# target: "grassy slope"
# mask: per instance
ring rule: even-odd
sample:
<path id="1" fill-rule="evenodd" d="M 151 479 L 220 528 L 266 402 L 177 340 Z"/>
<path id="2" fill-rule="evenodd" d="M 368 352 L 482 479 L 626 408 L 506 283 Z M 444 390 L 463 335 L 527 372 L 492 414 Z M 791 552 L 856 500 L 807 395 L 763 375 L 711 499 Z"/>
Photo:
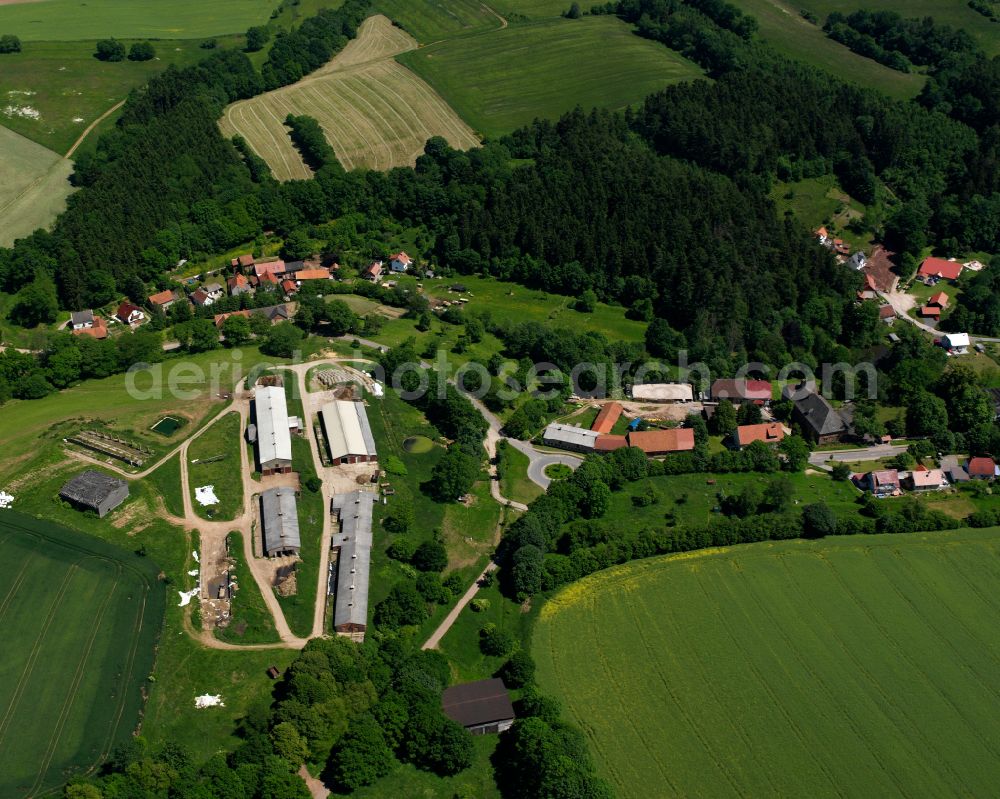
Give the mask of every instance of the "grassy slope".
<path id="1" fill-rule="evenodd" d="M 398 56 L 398 60 L 429 82 L 476 130 L 488 136 L 508 132 L 537 118 L 555 118 L 576 106 L 621 109 L 672 83 L 701 76 L 699 67 L 661 45 L 635 36 L 628 25 L 612 17 L 598 17 L 572 21 L 559 19 L 516 25 L 482 36 L 458 38 Z"/>
<path id="2" fill-rule="evenodd" d="M 3 220 L 0 230 L 0 246 L 10 246 L 15 239 L 29 234 L 38 227 L 48 226 L 65 207 L 65 201 L 73 189 L 67 180 L 72 170 L 72 164 L 53 152 L 10 130 L 0 127 L 0 216 Z M 0 86 L 4 79 L 0 70 Z"/>
<path id="3" fill-rule="evenodd" d="M 502 473 L 500 484 L 501 493 L 504 497 L 527 504 L 543 493 L 541 488 L 527 477 L 527 470 L 529 462 L 528 457 L 513 447 L 509 446 L 504 449 L 500 466 Z"/>
<path id="4" fill-rule="evenodd" d="M 153 61 L 108 63 L 94 59 L 95 41 L 64 41 L 26 42 L 22 53 L 2 56 L 0 66 L 0 123 L 61 154 L 65 154 L 89 124 L 127 96 L 128 92 L 171 65 L 184 67 L 203 59 L 209 52 L 198 47 L 201 40 L 162 41 L 154 43 L 158 55 Z M 30 119 L 2 110 L 8 106 L 34 108 L 40 113 L 40 119 Z M 242 37 L 227 37 L 219 41 L 220 46 L 235 46 L 242 43 Z M 54 0 L 23 6 L 37 9 L 51 4 Z M 0 20 L 4 10 L 14 6 L 0 6 Z M 1 20 L 0 30 L 8 31 Z"/>
<path id="5" fill-rule="evenodd" d="M 845 47 L 827 38 L 821 29 L 802 18 L 799 13 L 799 6 L 780 0 L 734 0 L 734 4 L 757 19 L 760 26 L 758 35 L 780 53 L 828 71 L 847 81 L 877 89 L 893 97 L 908 98 L 917 95 L 925 80 L 921 75 L 901 73 L 853 53 Z M 856 3 L 852 10 L 860 6 Z"/>
<path id="6" fill-rule="evenodd" d="M 216 638 L 232 643 L 271 643 L 279 640 L 273 618 L 265 605 L 259 589 L 243 557 L 243 538 L 241 533 L 233 531 L 228 538 L 230 555 L 236 563 L 232 571 L 239 589 L 234 590 L 231 610 L 232 616 L 230 623 L 227 627 L 215 631 Z"/>
<path id="7" fill-rule="evenodd" d="M 243 488 L 240 467 L 240 449 L 243 445 L 239 414 L 233 412 L 222 417 L 192 443 L 188 450 L 189 489 L 194 510 L 203 519 L 231 520 L 237 516 L 243 505 Z M 218 501 L 217 505 L 204 507 L 195 500 L 194 488 L 213 484 Z M 211 458 L 221 455 L 225 456 L 222 460 L 205 463 L 192 463 L 196 460 Z"/>
<path id="8" fill-rule="evenodd" d="M 996 55 L 1000 50 L 1000 25 L 992 23 L 969 7 L 965 0 L 867 0 L 861 4 L 856 0 L 804 0 L 800 6 L 819 15 L 822 21 L 832 11 L 850 13 L 861 8 L 872 10 L 887 10 L 896 12 L 907 18 L 920 18 L 931 16 L 936 22 L 965 29 L 989 55 Z"/>
<path id="9" fill-rule="evenodd" d="M 599 573 L 560 592 L 542 608 L 533 644 L 542 686 L 566 701 L 570 716 L 588 731 L 593 755 L 620 795 L 947 795 L 987 793 L 1000 775 L 1000 755 L 991 736 L 1000 701 L 990 676 L 997 670 L 1000 635 L 991 587 L 1000 575 L 1000 534 L 995 530 L 752 545 L 639 562 Z"/>
<path id="10" fill-rule="evenodd" d="M 240 0 L 217 0 L 207 3 L 196 0 L 173 0 L 156 3 L 137 3 L 132 0 L 92 0 L 84 5 L 74 0 L 46 0 L 42 2 L 0 5 L 0 30 L 17 35 L 24 41 L 98 39 L 113 36 L 120 39 L 142 38 L 159 39 L 176 39 L 217 36 L 235 32 L 266 21 L 274 5 L 267 2 Z"/>
<path id="11" fill-rule="evenodd" d="M 500 23 L 497 17 L 489 12 L 487 6 L 475 0 L 426 0 L 416 3 L 411 0 L 374 0 L 373 10 L 383 14 L 399 24 L 422 44 L 428 44 L 442 38 L 463 34 L 492 30 L 498 28 Z"/>
<path id="12" fill-rule="evenodd" d="M 55 789 L 69 773 L 84 771 L 96 765 L 111 748 L 126 739 L 136 719 L 140 685 L 145 677 L 162 608 L 162 589 L 152 577 L 133 570 L 134 557 L 122 550 L 117 558 L 75 548 L 89 546 L 86 536 L 65 534 L 73 549 L 20 530 L 21 524 L 45 534 L 52 526 L 7 514 L 0 516 L 0 535 L 6 555 L 0 570 L 0 586 L 5 596 L 0 624 L 6 652 L 0 664 L 0 704 L 5 710 L 0 746 L 0 757 L 4 765 L 0 778 L 0 795 L 13 798 Z M 148 585 L 157 596 L 145 594 Z"/>
<path id="13" fill-rule="evenodd" d="M 174 456 L 167 460 L 149 475 L 146 480 L 163 499 L 166 510 L 175 517 L 183 517 L 183 497 L 182 492 L 179 456 Z"/>

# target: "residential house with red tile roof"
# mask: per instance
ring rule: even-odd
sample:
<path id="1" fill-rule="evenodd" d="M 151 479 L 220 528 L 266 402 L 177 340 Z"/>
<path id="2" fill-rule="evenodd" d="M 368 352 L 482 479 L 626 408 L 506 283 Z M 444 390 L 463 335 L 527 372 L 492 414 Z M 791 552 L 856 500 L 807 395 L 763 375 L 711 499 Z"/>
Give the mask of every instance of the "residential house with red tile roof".
<path id="1" fill-rule="evenodd" d="M 381 261 L 374 261 L 362 272 L 362 278 L 374 283 L 382 279 L 383 265 Z"/>
<path id="2" fill-rule="evenodd" d="M 231 296 L 238 296 L 242 294 L 251 292 L 253 290 L 248 278 L 241 274 L 237 274 L 227 280 L 227 288 Z"/>
<path id="3" fill-rule="evenodd" d="M 785 434 L 784 429 L 780 423 L 773 422 L 738 426 L 734 438 L 737 447 L 741 449 L 755 441 L 762 441 L 766 443 L 778 443 L 783 439 Z"/>
<path id="4" fill-rule="evenodd" d="M 745 402 L 751 402 L 758 405 L 770 403 L 772 396 L 772 385 L 769 381 L 750 379 L 717 379 L 711 384 L 710 391 L 711 400 L 718 401 L 727 399 L 734 403 Z"/>
<path id="5" fill-rule="evenodd" d="M 997 476 L 997 467 L 995 461 L 989 457 L 974 457 L 969 459 L 966 468 L 968 475 L 973 479 L 992 479 Z"/>
<path id="6" fill-rule="evenodd" d="M 922 262 L 917 275 L 924 278 L 936 278 L 951 281 L 957 280 L 963 269 L 963 265 L 958 262 L 935 257 L 929 257 Z"/>
<path id="7" fill-rule="evenodd" d="M 170 308 L 174 303 L 178 301 L 178 297 L 173 290 L 164 290 L 148 297 L 150 306 L 158 308 L 164 312 Z"/>
<path id="8" fill-rule="evenodd" d="M 135 326 L 146 320 L 146 317 L 143 311 L 137 306 L 127 301 L 120 304 L 115 315 L 118 320 L 123 324 L 131 326 Z"/>
<path id="9" fill-rule="evenodd" d="M 395 273 L 399 273 L 406 272 L 413 262 L 411 258 L 404 252 L 400 251 L 399 253 L 394 254 L 389 257 L 390 266 L 390 270 Z"/>
<path id="10" fill-rule="evenodd" d="M 690 428 L 675 428 L 663 430 L 631 431 L 626 436 L 629 446 L 639 448 L 649 456 L 665 455 L 676 452 L 689 451 L 693 450 L 695 446 L 694 430 Z"/>

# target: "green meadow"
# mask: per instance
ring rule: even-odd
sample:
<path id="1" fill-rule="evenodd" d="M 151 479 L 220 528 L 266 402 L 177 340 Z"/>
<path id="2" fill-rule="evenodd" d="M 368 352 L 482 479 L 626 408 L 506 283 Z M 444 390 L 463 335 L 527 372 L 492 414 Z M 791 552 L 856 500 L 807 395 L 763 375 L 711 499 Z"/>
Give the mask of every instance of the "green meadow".
<path id="1" fill-rule="evenodd" d="M 384 14 L 423 44 L 428 44 L 443 38 L 451 38 L 458 35 L 488 31 L 500 27 L 500 21 L 487 5 L 476 0 L 421 0 L 417 2 L 410 0 L 375 0 L 372 12 Z"/>
<path id="2" fill-rule="evenodd" d="M 30 2 L 0 5 L 0 30 L 19 36 L 23 41 L 98 39 L 112 37 L 123 39 L 177 39 L 216 36 L 245 30 L 250 26 L 265 23 L 276 4 L 266 0 L 215 0 L 209 3 L 198 0 L 170 0 L 166 2 L 136 2 L 132 0 L 90 0 L 84 4 L 76 0 L 39 0 Z"/>
<path id="3" fill-rule="evenodd" d="M 188 449 L 188 475 L 192 506 L 199 516 L 206 519 L 229 520 L 236 518 L 243 509 L 243 486 L 241 469 L 240 450 L 243 445 L 242 432 L 239 413 L 231 412 L 222 417 L 191 443 Z M 195 499 L 195 487 L 214 485 L 215 493 L 219 501 L 217 505 L 203 506 Z"/>
<path id="4" fill-rule="evenodd" d="M 696 65 L 662 45 L 637 37 L 629 26 L 613 17 L 597 17 L 572 20 L 556 19 L 513 25 L 485 36 L 455 38 L 400 55 L 397 59 L 431 84 L 472 127 L 485 136 L 507 133 L 537 118 L 554 119 L 578 105 L 586 109 L 599 108 L 622 109 L 675 82 L 694 79 L 703 74 Z"/>
<path id="5" fill-rule="evenodd" d="M 0 217 L 3 221 L 0 231 L 0 246 L 9 246 L 17 239 L 28 235 L 39 227 L 48 227 L 65 207 L 66 199 L 73 190 L 68 180 L 73 164 L 57 154 L 13 131 L 0 127 Z M 0 84 L 4 79 L 0 71 Z"/>
<path id="6" fill-rule="evenodd" d="M 597 573 L 564 589 L 543 605 L 531 640 L 541 687 L 564 702 L 569 718 L 585 731 L 598 768 L 621 797 L 746 796 L 988 796 L 1000 777 L 1000 750 L 994 736 L 1000 701 L 994 678 L 1000 664 L 1000 607 L 993 594 L 1000 572 L 1000 530 L 988 530 L 756 544 L 639 561 Z"/>

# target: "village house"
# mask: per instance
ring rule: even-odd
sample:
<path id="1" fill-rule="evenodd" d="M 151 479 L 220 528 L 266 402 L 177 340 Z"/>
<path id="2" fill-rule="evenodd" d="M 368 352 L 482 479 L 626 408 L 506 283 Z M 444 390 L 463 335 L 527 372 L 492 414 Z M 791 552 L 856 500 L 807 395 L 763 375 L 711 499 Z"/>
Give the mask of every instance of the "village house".
<path id="1" fill-rule="evenodd" d="M 134 327 L 142 323 L 146 318 L 145 313 L 135 305 L 130 302 L 126 301 L 120 304 L 115 316 L 121 323 L 129 326 Z"/>
<path id="2" fill-rule="evenodd" d="M 829 238 L 829 234 L 825 226 L 822 226 L 815 231 L 815 235 L 821 245 L 826 245 Z"/>
<path id="3" fill-rule="evenodd" d="M 949 355 L 959 355 L 966 354 L 971 344 L 970 338 L 967 333 L 948 333 L 940 341 L 941 346 L 948 351 Z"/>
<path id="4" fill-rule="evenodd" d="M 298 292 L 298 286 L 294 280 L 285 278 L 281 284 L 281 288 L 288 297 Z"/>
<path id="5" fill-rule="evenodd" d="M 317 268 L 305 269 L 298 271 L 295 277 L 299 283 L 312 280 L 329 280 L 333 278 L 329 269 L 322 267 Z"/>
<path id="6" fill-rule="evenodd" d="M 772 385 L 769 381 L 749 379 L 717 379 L 710 385 L 710 396 L 713 401 L 729 400 L 734 403 L 752 403 L 758 405 L 766 405 L 770 403 L 772 396 Z"/>
<path id="7" fill-rule="evenodd" d="M 948 295 L 943 292 L 938 292 L 930 297 L 926 305 L 922 306 L 919 312 L 922 317 L 934 319 L 936 321 L 940 320 L 941 313 L 948 305 Z"/>
<path id="8" fill-rule="evenodd" d="M 857 296 L 858 300 L 863 301 L 872 300 L 877 298 L 877 286 L 874 277 L 867 273 L 864 277 L 864 283 L 862 289 L 857 292 Z"/>
<path id="9" fill-rule="evenodd" d="M 887 304 L 879 307 L 879 317 L 882 322 L 888 325 L 892 325 L 896 318 L 896 313 L 892 306 Z"/>
<path id="10" fill-rule="evenodd" d="M 805 437 L 819 445 L 839 442 L 847 432 L 847 426 L 840 414 L 832 407 L 828 401 L 811 387 L 800 384 L 796 386 L 786 386 L 782 396 L 793 401 L 793 421 L 799 424 Z"/>
<path id="11" fill-rule="evenodd" d="M 253 266 L 253 273 L 258 279 L 258 281 L 266 275 L 271 275 L 277 277 L 285 274 L 286 270 L 286 265 L 284 261 L 279 259 L 262 262 L 255 262 Z"/>
<path id="12" fill-rule="evenodd" d="M 375 283 L 379 282 L 383 276 L 383 263 L 380 261 L 374 261 L 362 271 L 361 277 L 366 280 Z"/>
<path id="13" fill-rule="evenodd" d="M 395 273 L 402 273 L 407 271 L 414 261 L 404 252 L 400 251 L 401 252 L 391 255 L 389 259 L 390 265 L 390 270 Z"/>
<path id="14" fill-rule="evenodd" d="M 785 430 L 779 422 L 764 423 L 738 426 L 734 434 L 734 441 L 737 449 L 741 449 L 755 441 L 761 441 L 768 444 L 779 443 L 785 437 Z"/>
<path id="15" fill-rule="evenodd" d="M 876 497 L 896 496 L 900 494 L 900 481 L 898 471 L 893 469 L 870 471 L 860 481 L 861 487 L 869 491 Z"/>
<path id="16" fill-rule="evenodd" d="M 990 480 L 998 476 L 998 470 L 995 461 L 989 457 L 971 457 L 966 465 L 966 471 L 971 479 L 980 480 Z"/>
<path id="17" fill-rule="evenodd" d="M 225 294 L 224 286 L 218 282 L 214 282 L 203 285 L 202 289 L 212 301 L 220 300 Z"/>
<path id="18" fill-rule="evenodd" d="M 87 313 L 91 313 L 91 321 L 88 325 L 77 327 L 74 322 L 72 332 L 74 336 L 89 336 L 98 340 L 102 340 L 108 337 L 108 331 L 106 322 L 103 318 L 88 311 Z"/>
<path id="19" fill-rule="evenodd" d="M 834 238 L 832 241 L 832 250 L 838 255 L 846 256 L 850 255 L 850 245 L 838 238 Z"/>
<path id="20" fill-rule="evenodd" d="M 950 486 L 943 470 L 939 469 L 924 470 L 913 470 L 904 480 L 904 484 L 909 490 L 917 492 L 926 491 L 941 490 Z"/>
<path id="21" fill-rule="evenodd" d="M 233 277 L 227 279 L 227 286 L 230 296 L 238 296 L 247 293 L 251 293 L 253 290 L 249 280 L 243 274 L 238 274 Z"/>
<path id="22" fill-rule="evenodd" d="M 858 271 L 863 270 L 867 263 L 867 259 L 865 255 L 862 251 L 857 251 L 847 260 L 846 265 Z"/>
<path id="23" fill-rule="evenodd" d="M 658 384 L 637 384 L 632 387 L 632 398 L 638 401 L 665 403 L 684 403 L 693 401 L 693 389 L 690 384 L 682 383 L 660 383 Z"/>
<path id="24" fill-rule="evenodd" d="M 250 269 L 254 266 L 255 260 L 253 254 L 243 254 L 231 260 L 231 266 L 234 271 Z"/>
<path id="25" fill-rule="evenodd" d="M 92 328 L 96 319 L 92 310 L 84 310 L 80 311 L 72 312 L 70 320 L 71 329 L 75 331 Z"/>
<path id="26" fill-rule="evenodd" d="M 148 297 L 150 307 L 158 308 L 165 313 L 179 299 L 178 295 L 172 290 L 164 290 Z"/>
<path id="27" fill-rule="evenodd" d="M 918 271 L 918 276 L 926 281 L 936 282 L 938 280 L 945 280 L 953 282 L 958 279 L 963 269 L 963 265 L 958 262 L 935 257 L 928 257 L 922 263 Z"/>
<path id="28" fill-rule="evenodd" d="M 189 298 L 192 304 L 197 307 L 206 307 L 213 304 L 212 298 L 203 289 L 199 288 L 190 294 Z"/>

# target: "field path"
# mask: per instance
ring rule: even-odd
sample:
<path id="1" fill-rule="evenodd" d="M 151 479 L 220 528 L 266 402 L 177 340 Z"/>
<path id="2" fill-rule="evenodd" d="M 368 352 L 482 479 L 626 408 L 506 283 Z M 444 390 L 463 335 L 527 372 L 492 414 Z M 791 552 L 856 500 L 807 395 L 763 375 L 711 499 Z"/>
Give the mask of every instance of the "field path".
<path id="1" fill-rule="evenodd" d="M 87 136 L 102 122 L 117 110 L 123 106 L 126 100 L 122 100 L 114 105 L 91 123 L 80 135 L 70 148 L 65 155 L 67 159 L 71 158 L 74 153 L 82 143 Z"/>

